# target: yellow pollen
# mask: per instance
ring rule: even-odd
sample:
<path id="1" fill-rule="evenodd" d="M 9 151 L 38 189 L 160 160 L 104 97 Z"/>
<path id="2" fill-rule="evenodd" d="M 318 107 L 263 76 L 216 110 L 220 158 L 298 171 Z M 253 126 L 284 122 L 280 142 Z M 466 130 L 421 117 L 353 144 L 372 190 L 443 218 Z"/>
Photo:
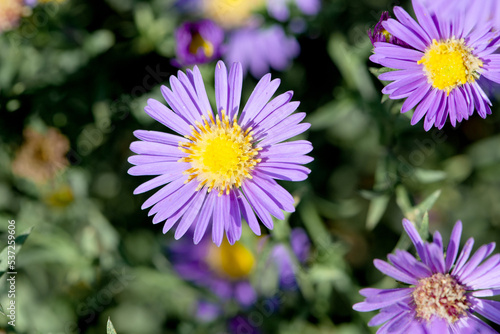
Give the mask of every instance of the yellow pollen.
<path id="1" fill-rule="evenodd" d="M 192 127 L 192 134 L 186 137 L 191 142 L 179 142 L 179 149 L 190 155 L 178 161 L 191 163 L 191 168 L 183 172 L 189 176 L 186 183 L 196 178 L 200 182 L 197 191 L 206 185 L 209 193 L 215 188 L 221 196 L 225 191 L 227 195 L 233 187 L 240 187 L 242 182 L 246 178 L 252 179 L 251 173 L 254 166 L 262 160 L 255 157 L 262 148 L 253 146 L 251 127 L 245 131 L 237 124 L 236 116 L 231 124 L 224 111 L 222 111 L 222 121 L 217 114 L 215 121 L 210 113 L 210 121 L 202 116 L 202 123 L 196 122 L 197 128 Z"/>
<path id="2" fill-rule="evenodd" d="M 387 30 L 383 29 L 381 32 L 381 34 L 385 37 L 386 41 L 386 42 L 390 42 L 391 36 L 392 36 Z"/>
<path id="3" fill-rule="evenodd" d="M 221 276 L 236 280 L 248 277 L 254 267 L 255 259 L 252 253 L 248 249 L 238 242 L 231 246 L 225 239 L 219 248 L 215 244 L 211 244 L 206 260 L 210 267 Z"/>
<path id="4" fill-rule="evenodd" d="M 213 45 L 209 42 L 204 39 L 199 33 L 194 33 L 189 47 L 189 52 L 192 54 L 197 54 L 197 53 L 200 48 L 204 51 L 205 56 L 209 58 L 213 56 L 214 50 Z"/>
<path id="5" fill-rule="evenodd" d="M 417 317 L 429 321 L 431 317 L 435 315 L 448 321 L 449 324 L 456 322 L 460 316 L 464 316 L 471 305 L 467 300 L 466 291 L 463 286 L 458 283 L 453 277 L 448 274 L 437 273 L 429 277 L 419 280 L 419 281 L 412 294 L 416 308 Z"/>
<path id="6" fill-rule="evenodd" d="M 468 83 L 472 83 L 480 77 L 480 70 L 483 65 L 482 61 L 471 53 L 474 50 L 466 45 L 464 39 L 459 39 L 452 38 L 445 41 L 439 41 L 433 40 L 433 43 L 426 50 L 425 55 L 417 62 L 424 65 L 424 70 L 428 78 L 428 82 L 435 88 L 445 91 L 449 94 L 454 88 Z"/>

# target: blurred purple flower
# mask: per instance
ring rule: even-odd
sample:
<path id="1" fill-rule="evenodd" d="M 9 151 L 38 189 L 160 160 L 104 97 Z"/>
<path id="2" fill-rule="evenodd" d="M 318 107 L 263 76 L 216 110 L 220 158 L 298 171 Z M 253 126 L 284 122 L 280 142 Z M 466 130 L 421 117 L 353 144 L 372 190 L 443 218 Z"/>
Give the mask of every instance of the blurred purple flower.
<path id="1" fill-rule="evenodd" d="M 254 254 L 247 248 L 238 242 L 231 246 L 226 240 L 218 247 L 211 242 L 210 238 L 204 237 L 198 245 L 194 245 L 186 239 L 183 239 L 178 242 L 171 244 L 168 249 L 168 254 L 174 268 L 181 277 L 201 287 L 204 287 L 211 291 L 223 301 L 234 300 L 240 305 L 244 307 L 250 306 L 257 300 L 257 296 L 256 292 L 249 282 L 249 277 L 254 268 L 255 262 Z M 204 304 L 197 310 L 203 318 L 213 312 L 214 308 Z"/>
<path id="2" fill-rule="evenodd" d="M 388 289 L 379 289 L 369 288 L 360 290 L 360 294 L 366 297 L 365 301 L 356 304 L 352 307 L 357 311 L 366 312 L 376 310 L 381 312 L 369 321 L 369 326 L 383 325 L 376 333 L 423 333 L 434 333 L 493 334 L 497 332 L 475 315 L 478 314 L 496 323 L 500 323 L 500 302 L 480 298 L 500 295 L 500 253 L 486 259 L 495 249 L 495 243 L 481 246 L 469 260 L 474 242 L 473 238 L 469 238 L 459 255 L 459 249 L 462 227 L 461 221 L 457 222 L 452 232 L 445 257 L 442 238 L 439 232 L 434 233 L 433 242 L 424 242 L 413 224 L 405 219 L 403 223 L 404 228 L 416 248 L 420 261 L 405 250 L 396 250 L 395 254 L 388 255 L 389 263 L 378 259 L 374 260 L 375 267 L 386 275 L 411 286 L 406 288 Z"/>
<path id="3" fill-rule="evenodd" d="M 385 42 L 406 47 L 408 47 L 408 44 L 400 40 L 389 33 L 383 26 L 383 22 L 387 21 L 391 17 L 388 11 L 383 12 L 379 21 L 374 27 L 373 30 L 371 29 L 368 30 L 368 35 L 372 44 L 376 42 Z"/>
<path id="4" fill-rule="evenodd" d="M 212 21 L 207 19 L 195 22 L 185 22 L 175 31 L 176 45 L 176 57 L 175 61 L 177 66 L 186 66 L 206 63 L 216 59 L 220 58 L 224 39 L 224 30 Z"/>
<path id="5" fill-rule="evenodd" d="M 270 15 L 280 21 L 285 21 L 290 17 L 289 5 L 293 0 L 268 0 L 267 5 L 268 11 Z M 301 12 L 307 15 L 315 15 L 319 12 L 321 8 L 321 4 L 320 0 L 295 0 L 294 1 Z"/>
<path id="6" fill-rule="evenodd" d="M 38 0 L 24 0 L 24 4 L 29 7 L 33 7 L 32 8 L 36 6 L 38 4 Z"/>
<path id="7" fill-rule="evenodd" d="M 209 322 L 214 320 L 218 318 L 222 313 L 222 310 L 219 304 L 205 301 L 198 301 L 197 306 L 196 314 L 196 318 L 200 320 L 205 322 Z"/>
<path id="8" fill-rule="evenodd" d="M 227 43 L 227 48 L 224 57 L 227 62 L 231 62 L 238 61 L 242 63 L 244 73 L 248 71 L 255 77 L 260 77 L 272 68 L 281 71 L 285 70 L 291 63 L 293 58 L 297 57 L 300 52 L 300 45 L 294 37 L 286 35 L 282 27 L 277 25 L 274 25 L 268 28 L 243 28 L 232 32 Z"/>

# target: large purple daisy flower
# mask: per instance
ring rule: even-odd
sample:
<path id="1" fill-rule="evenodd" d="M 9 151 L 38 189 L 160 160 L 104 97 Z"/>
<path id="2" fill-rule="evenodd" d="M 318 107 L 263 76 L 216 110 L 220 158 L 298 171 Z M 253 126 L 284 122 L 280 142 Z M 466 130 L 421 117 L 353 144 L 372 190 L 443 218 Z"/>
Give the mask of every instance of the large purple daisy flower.
<path id="1" fill-rule="evenodd" d="M 409 333 L 416 334 L 434 333 L 465 334 L 480 333 L 498 333 L 475 315 L 478 314 L 496 323 L 500 323 L 500 302 L 480 298 L 500 294 L 500 254 L 496 254 L 486 260 L 496 247 L 494 243 L 481 246 L 469 260 L 474 242 L 473 238 L 469 238 L 459 255 L 459 247 L 462 229 L 462 225 L 459 220 L 453 229 L 445 256 L 444 254 L 442 238 L 439 232 L 435 232 L 432 243 L 423 242 L 412 222 L 405 219 L 402 224 L 416 248 L 420 261 L 406 251 L 396 249 L 396 255 L 388 254 L 389 263 L 376 259 L 374 263 L 378 270 L 402 283 L 410 284 L 410 287 L 393 289 L 363 289 L 359 292 L 366 297 L 366 301 L 353 305 L 355 310 L 364 312 L 376 310 L 381 310 L 369 323 L 370 327 L 384 324 L 376 333 Z"/>
<path id="2" fill-rule="evenodd" d="M 410 48 L 383 42 L 374 43 L 374 54 L 369 58 L 374 62 L 390 68 L 399 70 L 380 74 L 379 79 L 393 82 L 386 86 L 382 92 L 389 95 L 391 99 L 407 98 L 402 107 L 401 112 L 406 112 L 416 107 L 411 122 L 413 126 L 425 116 L 424 123 L 425 130 L 429 130 L 433 125 L 439 128 L 443 127 L 448 117 L 453 126 L 472 115 L 475 109 L 481 117 L 485 118 L 487 114 L 491 114 L 490 101 L 481 86 L 489 85 L 489 81 L 500 83 L 500 55 L 494 54 L 500 46 L 500 41 L 493 31 L 491 24 L 476 25 L 476 20 L 465 17 L 464 12 L 451 16 L 441 16 L 426 9 L 419 0 L 413 0 L 413 5 L 419 24 L 401 7 L 393 7 L 397 20 L 391 19 L 381 23 L 388 33 L 411 46 Z"/>
<path id="3" fill-rule="evenodd" d="M 158 187 L 162 187 L 143 204 L 142 209 L 152 207 L 149 213 L 155 224 L 166 220 L 163 229 L 164 234 L 179 222 L 174 238 L 179 239 L 194 224 L 194 243 L 200 242 L 208 227 L 212 225 L 212 239 L 217 245 L 221 245 L 225 231 L 231 245 L 240 238 L 242 229 L 241 220 L 242 216 L 255 234 L 260 235 L 260 228 L 256 215 L 269 230 L 273 228 L 272 215 L 279 219 L 284 219 L 283 211 L 294 212 L 294 198 L 274 180 L 299 181 L 306 179 L 310 170 L 301 165 L 313 160 L 305 155 L 313 149 L 311 143 L 304 140 L 282 142 L 307 130 L 310 124 L 301 122 L 306 113 L 291 114 L 298 108 L 299 102 L 290 102 L 293 94 L 290 90 L 269 101 L 280 85 L 280 80 L 270 80 L 270 74 L 265 75 L 259 82 L 243 110 L 239 112 L 242 82 L 242 68 L 240 63 L 234 63 L 228 75 L 225 64 L 221 61 L 216 65 L 215 76 L 216 114 L 212 112 L 199 69 L 187 70 L 187 75 L 180 71 L 177 77 L 170 76 L 171 89 L 163 86 L 161 90 L 171 109 L 151 98 L 145 108 L 146 113 L 182 136 L 160 132 L 139 130 L 133 134 L 142 141 L 132 142 L 130 149 L 139 155 L 129 157 L 129 162 L 136 165 L 127 171 L 132 175 L 159 175 L 135 189 L 134 194 L 142 193 Z"/>

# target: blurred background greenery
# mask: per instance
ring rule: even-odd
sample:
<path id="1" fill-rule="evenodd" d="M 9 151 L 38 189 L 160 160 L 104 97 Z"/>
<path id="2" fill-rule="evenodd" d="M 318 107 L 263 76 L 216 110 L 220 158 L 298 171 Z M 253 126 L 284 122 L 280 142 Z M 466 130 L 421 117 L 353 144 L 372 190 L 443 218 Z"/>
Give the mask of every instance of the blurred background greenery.
<path id="1" fill-rule="evenodd" d="M 172 233 L 164 234 L 139 207 L 148 195 L 132 196 L 132 190 L 145 180 L 127 175 L 130 142 L 136 129 L 165 130 L 142 112 L 148 98 L 162 100 L 160 89 L 177 70 L 170 61 L 175 57 L 174 29 L 187 18 L 171 0 L 116 0 L 94 1 L 68 0 L 60 2 L 44 2 L 27 11 L 16 27 L 0 34 L 0 250 L 7 244 L 7 221 L 15 220 L 17 234 L 30 233 L 16 259 L 16 327 L 8 326 L 8 318 L 0 314 L 0 333 L 104 333 L 109 316 L 118 333 L 374 333 L 376 329 L 365 326 L 371 315 L 354 313 L 351 305 L 361 300 L 358 289 L 367 286 L 391 287 L 396 285 L 372 267 L 373 258 L 385 259 L 400 239 L 402 217 L 422 222 L 424 211 L 429 210 L 429 230 L 439 229 L 447 238 L 456 219 L 464 222 L 464 236 L 473 236 L 479 244 L 500 240 L 500 172 L 500 109 L 497 96 L 491 116 L 483 120 L 477 115 L 457 126 L 425 132 L 422 125 L 410 126 L 410 114 L 400 114 L 401 101 L 385 100 L 380 92 L 383 84 L 376 79 L 377 68 L 367 60 L 373 48 L 365 32 L 394 4 L 388 0 L 323 0 L 321 13 L 313 17 L 294 11 L 291 15 L 305 19 L 306 29 L 296 35 L 302 51 L 286 71 L 271 73 L 282 80 L 278 93 L 293 90 L 312 127 L 302 138 L 310 140 L 314 147 L 309 180 L 296 184 L 281 182 L 298 200 L 297 211 L 269 232 L 264 244 L 252 250 L 257 264 L 248 278 L 258 293 L 258 301 L 249 307 L 218 300 L 210 290 L 184 280 L 174 270 L 167 250 L 175 241 Z M 290 230 L 296 227 L 304 228 L 312 242 L 311 252 L 303 265 L 295 261 L 298 289 L 281 290 L 276 272 L 266 273 L 270 249 L 279 244 L 288 245 Z M 196 307 L 203 299 L 224 305 L 223 312 L 209 319 L 200 318 Z M 213 92 L 213 63 L 200 66 L 208 90 Z M 247 99 L 257 80 L 250 76 L 245 77 L 243 99 Z M 8 285 L 2 277 L 0 284 L 0 302 L 6 309 Z M 262 10 L 261 19 L 288 27 L 288 22 L 276 22 Z M 242 243 L 252 245 L 257 237 L 247 233 Z M 0 271 L 6 271 L 6 258 L 1 257 Z M 240 331 L 233 328 L 241 319 Z"/>

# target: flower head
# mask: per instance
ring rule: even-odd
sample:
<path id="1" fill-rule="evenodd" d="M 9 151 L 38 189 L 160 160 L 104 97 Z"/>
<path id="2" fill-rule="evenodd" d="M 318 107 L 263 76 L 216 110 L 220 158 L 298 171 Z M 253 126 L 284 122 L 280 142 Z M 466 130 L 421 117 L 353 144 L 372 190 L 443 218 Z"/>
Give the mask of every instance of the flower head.
<path id="1" fill-rule="evenodd" d="M 268 28 L 256 28 L 252 27 L 239 29 L 230 35 L 227 44 L 227 49 L 224 57 L 227 62 L 233 62 L 238 61 L 242 63 L 244 72 L 249 71 L 254 77 L 259 77 L 268 72 L 272 68 L 281 71 L 285 70 L 300 52 L 300 46 L 295 38 L 287 35 L 281 26 L 274 25 Z"/>
<path id="2" fill-rule="evenodd" d="M 389 68 L 398 70 L 381 74 L 378 79 L 393 81 L 381 91 L 392 99 L 407 98 L 402 107 L 401 112 L 406 112 L 416 107 L 411 122 L 412 126 L 425 117 L 424 127 L 428 131 L 433 125 L 441 129 L 449 118 L 453 126 L 472 115 L 475 109 L 481 117 L 485 118 L 487 114 L 491 114 L 491 103 L 483 89 L 490 81 L 500 83 L 500 56 L 494 53 L 500 48 L 500 39 L 492 30 L 490 25 L 477 26 L 473 19 L 466 20 L 465 13 L 458 13 L 452 18 L 428 11 L 419 0 L 413 0 L 413 5 L 419 24 L 401 7 L 393 8 L 397 19 L 392 19 L 382 22 L 383 28 L 394 37 L 408 44 L 410 48 L 385 42 L 375 42 L 374 54 L 369 58 L 374 62 Z"/>
<path id="3" fill-rule="evenodd" d="M 129 158 L 129 162 L 136 165 L 128 170 L 130 175 L 159 175 L 135 189 L 134 195 L 162 187 L 143 204 L 142 209 L 152 207 L 148 215 L 155 215 L 153 223 L 158 223 L 166 220 L 163 230 L 164 234 L 179 222 L 174 238 L 179 239 L 194 224 L 194 243 L 200 242 L 208 227 L 212 225 L 212 239 L 217 245 L 221 245 L 225 230 L 230 244 L 240 239 L 242 228 L 241 221 L 243 217 L 254 233 L 260 236 L 260 228 L 255 213 L 266 227 L 273 229 L 272 215 L 279 219 L 285 219 L 282 210 L 294 212 L 294 198 L 274 180 L 299 181 L 306 179 L 310 171 L 301 165 L 313 160 L 306 155 L 313 148 L 307 140 L 280 143 L 309 129 L 309 123 L 300 123 L 305 116 L 304 112 L 292 115 L 298 106 L 298 102 L 290 102 L 293 92 L 287 92 L 268 102 L 279 86 L 279 80 L 271 81 L 269 73 L 261 79 L 242 111 L 239 112 L 243 71 L 240 63 L 234 63 L 228 75 L 224 62 L 219 61 L 216 67 L 215 76 L 216 113 L 212 112 L 199 69 L 187 70 L 187 75 L 180 71 L 177 76 L 170 77 L 171 89 L 163 86 L 161 92 L 173 111 L 154 99 L 150 99 L 145 109 L 146 113 L 182 136 L 159 132 L 138 130 L 133 134 L 142 141 L 133 142 L 130 147 L 132 151 L 138 154 Z"/>
<path id="4" fill-rule="evenodd" d="M 209 62 L 220 57 L 222 44 L 224 39 L 224 30 L 221 28 L 211 20 L 202 20 L 197 22 L 185 22 L 175 31 L 176 43 L 176 60 L 180 66 L 187 66 L 197 64 L 201 64 Z"/>
<path id="5" fill-rule="evenodd" d="M 66 155 L 70 148 L 68 139 L 55 128 L 49 128 L 45 134 L 40 133 L 30 128 L 26 128 L 23 133 L 25 140 L 23 144 L 18 151 L 12 165 L 12 170 L 14 174 L 30 179 L 37 183 L 45 183 L 62 171 L 69 165 Z"/>
<path id="6" fill-rule="evenodd" d="M 460 220 L 455 224 L 445 255 L 444 252 L 442 238 L 439 232 L 435 232 L 432 243 L 424 242 L 411 222 L 405 219 L 402 224 L 417 250 L 420 261 L 406 251 L 396 249 L 396 254 L 388 256 L 390 263 L 379 260 L 374 261 L 375 266 L 383 273 L 401 282 L 409 285 L 409 287 L 393 289 L 363 289 L 359 292 L 366 297 L 365 301 L 354 305 L 355 310 L 363 312 L 377 310 L 381 311 L 369 323 L 370 327 L 385 324 L 379 329 L 378 333 L 490 333 L 497 332 L 476 316 L 478 314 L 496 323 L 500 323 L 500 302 L 480 298 L 500 294 L 500 253 L 488 258 L 495 248 L 495 243 L 481 246 L 469 260 L 474 240 L 469 238 L 459 255 L 459 247 L 462 229 Z"/>

